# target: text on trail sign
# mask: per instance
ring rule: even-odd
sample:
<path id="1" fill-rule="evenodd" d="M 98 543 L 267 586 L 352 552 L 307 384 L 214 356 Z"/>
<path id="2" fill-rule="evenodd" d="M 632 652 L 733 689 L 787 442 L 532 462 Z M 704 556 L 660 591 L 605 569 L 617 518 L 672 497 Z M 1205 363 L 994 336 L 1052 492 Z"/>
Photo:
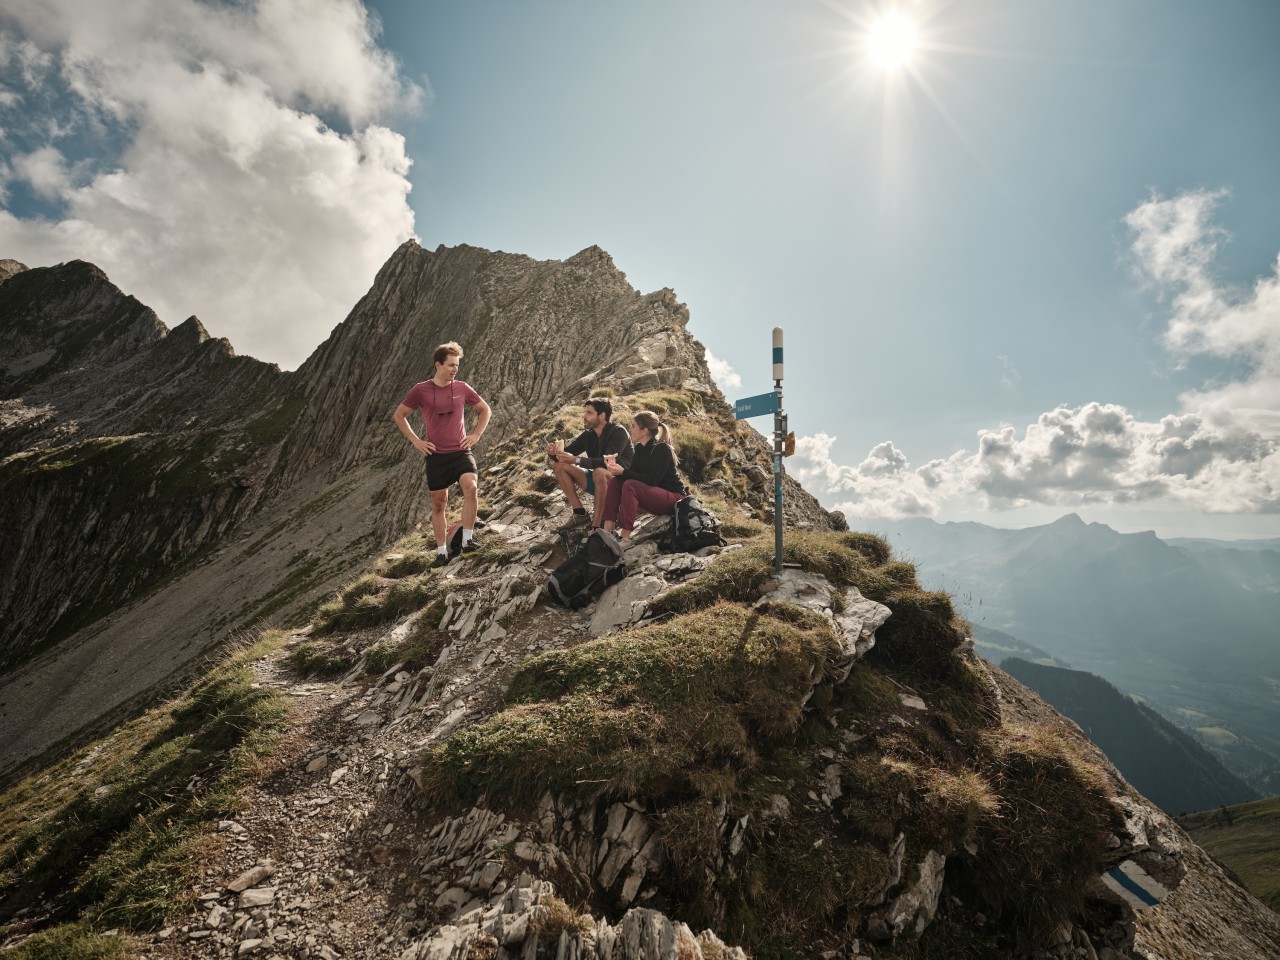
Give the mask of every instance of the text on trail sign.
<path id="1" fill-rule="evenodd" d="M 770 392 L 735 401 L 733 412 L 736 419 L 746 419 L 775 413 L 778 409 L 778 398 L 776 392 Z"/>

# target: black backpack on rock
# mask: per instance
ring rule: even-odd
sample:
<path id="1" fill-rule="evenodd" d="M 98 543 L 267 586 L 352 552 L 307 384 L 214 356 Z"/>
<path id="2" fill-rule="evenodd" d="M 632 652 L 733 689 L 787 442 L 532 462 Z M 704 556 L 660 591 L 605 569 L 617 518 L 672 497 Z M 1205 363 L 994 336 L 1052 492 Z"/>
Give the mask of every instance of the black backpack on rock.
<path id="1" fill-rule="evenodd" d="M 551 600 L 570 609 L 578 609 L 588 604 L 609 586 L 621 580 L 626 572 L 621 546 L 613 535 L 601 529 L 595 529 L 581 548 L 551 573 L 547 586 L 547 593 Z"/>
<path id="2" fill-rule="evenodd" d="M 694 552 L 708 546 L 723 546 L 725 542 L 719 532 L 719 520 L 701 504 L 695 496 L 689 495 L 676 502 L 672 515 L 668 532 L 661 545 L 662 552 Z"/>

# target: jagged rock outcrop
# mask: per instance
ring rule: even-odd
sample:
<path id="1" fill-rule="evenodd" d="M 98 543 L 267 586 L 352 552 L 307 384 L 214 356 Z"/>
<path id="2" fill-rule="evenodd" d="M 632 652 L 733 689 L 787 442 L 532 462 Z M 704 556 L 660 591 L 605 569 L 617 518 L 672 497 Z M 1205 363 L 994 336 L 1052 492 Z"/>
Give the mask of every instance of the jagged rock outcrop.
<path id="1" fill-rule="evenodd" d="M 0 665 L 11 665 L 99 618 L 222 538 L 260 496 L 260 448 L 279 438 L 288 421 L 270 422 L 288 402 L 279 394 L 283 376 L 275 366 L 234 356 L 225 340 L 211 340 L 195 317 L 168 332 L 151 310 L 117 290 L 96 267 L 78 261 L 58 268 L 26 270 L 0 285 L 0 344 L 4 397 L 0 427 L 0 536 L 7 546 L 0 564 Z"/>

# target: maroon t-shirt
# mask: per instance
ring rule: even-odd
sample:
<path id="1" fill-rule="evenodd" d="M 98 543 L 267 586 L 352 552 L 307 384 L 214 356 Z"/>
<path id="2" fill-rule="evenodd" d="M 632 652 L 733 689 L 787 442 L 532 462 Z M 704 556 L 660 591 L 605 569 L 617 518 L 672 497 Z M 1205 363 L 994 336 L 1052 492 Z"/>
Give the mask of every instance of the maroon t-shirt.
<path id="1" fill-rule="evenodd" d="M 456 380 L 443 387 L 438 386 L 433 379 L 416 384 L 402 401 L 404 406 L 421 410 L 424 422 L 424 438 L 434 444 L 436 453 L 449 453 L 461 451 L 465 433 L 463 410 L 464 406 L 474 406 L 480 403 L 482 398 L 474 389 L 464 382 Z"/>

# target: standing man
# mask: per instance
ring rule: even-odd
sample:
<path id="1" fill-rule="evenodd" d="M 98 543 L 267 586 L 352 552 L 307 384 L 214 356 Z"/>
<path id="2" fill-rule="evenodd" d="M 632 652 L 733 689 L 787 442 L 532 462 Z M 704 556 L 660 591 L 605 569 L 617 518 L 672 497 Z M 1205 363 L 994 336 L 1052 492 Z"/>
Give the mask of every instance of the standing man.
<path id="1" fill-rule="evenodd" d="M 478 469 L 471 448 L 479 441 L 490 419 L 491 409 L 475 390 L 457 378 L 463 349 L 453 341 L 438 346 L 434 354 L 434 378 L 414 385 L 392 416 L 400 430 L 417 450 L 425 455 L 425 470 L 432 503 L 432 527 L 438 554 L 432 567 L 443 566 L 450 561 L 446 539 L 446 512 L 449 487 L 457 482 L 464 499 L 462 514 L 462 548 L 465 553 L 476 550 L 474 531 L 478 507 Z M 478 407 L 478 414 L 473 431 L 468 435 L 464 428 L 464 406 Z M 418 408 L 422 411 L 424 434 L 419 438 L 408 422 L 409 415 Z"/>
<path id="2" fill-rule="evenodd" d="M 633 442 L 627 429 L 611 422 L 612 404 L 607 398 L 597 397 L 586 400 L 583 409 L 584 431 L 560 451 L 555 444 L 547 444 L 547 453 L 553 461 L 553 471 L 573 511 L 572 517 L 560 529 L 565 532 L 591 523 L 595 528 L 601 526 L 604 502 L 610 475 L 606 467 L 605 456 L 615 457 L 622 467 L 630 466 L 633 454 Z M 582 488 L 593 497 L 593 515 L 588 515 L 577 493 Z"/>

